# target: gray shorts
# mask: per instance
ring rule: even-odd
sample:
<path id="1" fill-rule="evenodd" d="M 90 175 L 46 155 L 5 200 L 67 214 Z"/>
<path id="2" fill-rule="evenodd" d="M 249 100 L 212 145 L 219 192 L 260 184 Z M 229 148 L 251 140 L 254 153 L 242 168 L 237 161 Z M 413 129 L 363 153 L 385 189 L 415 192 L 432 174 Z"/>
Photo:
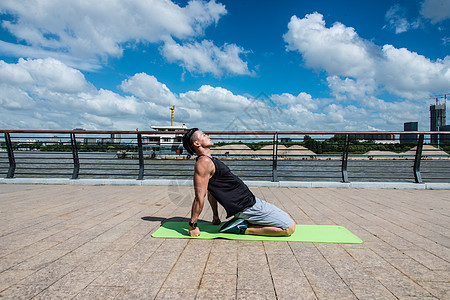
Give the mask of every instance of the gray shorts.
<path id="1" fill-rule="evenodd" d="M 282 228 L 283 230 L 287 228 L 291 225 L 293 221 L 288 214 L 274 205 L 256 197 L 256 203 L 252 206 L 234 215 L 237 218 L 241 218 L 248 221 L 251 224 L 267 226 L 272 226 Z"/>

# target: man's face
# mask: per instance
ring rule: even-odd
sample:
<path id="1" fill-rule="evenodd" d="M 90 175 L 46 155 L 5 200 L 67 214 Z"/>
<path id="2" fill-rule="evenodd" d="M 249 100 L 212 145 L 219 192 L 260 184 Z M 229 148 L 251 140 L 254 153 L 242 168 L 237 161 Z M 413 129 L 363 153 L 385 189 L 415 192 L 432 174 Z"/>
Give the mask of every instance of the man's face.
<path id="1" fill-rule="evenodd" d="M 212 146 L 213 146 L 213 142 L 211 141 L 210 137 L 200 130 L 196 132 L 195 133 L 194 145 L 196 142 L 200 144 L 203 148 L 208 148 Z"/>

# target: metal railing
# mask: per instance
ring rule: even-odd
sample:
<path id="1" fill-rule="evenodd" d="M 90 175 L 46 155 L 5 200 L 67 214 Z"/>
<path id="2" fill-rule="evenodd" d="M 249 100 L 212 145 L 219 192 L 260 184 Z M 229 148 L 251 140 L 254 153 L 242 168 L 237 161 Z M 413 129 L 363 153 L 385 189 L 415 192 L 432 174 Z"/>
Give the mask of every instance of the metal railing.
<path id="1" fill-rule="evenodd" d="M 285 131 L 235 132 L 211 131 L 206 133 L 210 135 L 216 145 L 212 150 L 212 155 L 224 160 L 234 173 L 246 180 L 287 181 L 338 181 L 343 182 L 366 181 L 406 181 L 419 183 L 426 182 L 450 182 L 450 132 L 347 132 L 325 131 L 317 132 Z M 0 177 L 7 178 L 70 178 L 75 180 L 79 178 L 134 178 L 138 180 L 166 178 L 173 179 L 183 179 L 192 178 L 194 161 L 179 146 L 164 154 L 161 150 L 161 144 L 153 142 L 144 137 L 149 134 L 182 134 L 183 132 L 129 131 L 52 131 L 27 130 L 0 130 L 3 136 L 0 140 Z M 356 137 L 369 139 L 376 136 L 389 137 L 385 145 L 371 142 L 358 142 Z M 366 150 L 370 148 L 378 149 L 391 148 L 395 150 L 390 152 L 377 150 L 364 153 L 357 152 L 358 147 Z M 440 145 L 430 145 L 431 135 L 439 135 Z M 414 137 L 405 144 L 398 143 L 399 139 L 406 135 Z"/>

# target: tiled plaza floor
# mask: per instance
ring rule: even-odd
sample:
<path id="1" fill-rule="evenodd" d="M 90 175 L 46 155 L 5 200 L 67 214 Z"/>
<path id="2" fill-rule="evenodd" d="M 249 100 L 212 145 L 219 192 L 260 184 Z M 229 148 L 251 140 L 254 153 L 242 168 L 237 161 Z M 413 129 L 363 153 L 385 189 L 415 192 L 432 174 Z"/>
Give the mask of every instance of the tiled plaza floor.
<path id="1" fill-rule="evenodd" d="M 450 299 L 450 190 L 434 190 L 266 188 L 250 188 L 257 196 L 275 204 L 291 214 L 297 224 L 337 224 L 347 228 L 363 240 L 364 244 L 323 244 L 280 242 L 249 242 L 222 240 L 155 239 L 150 236 L 164 220 L 187 220 L 193 195 L 191 187 L 144 186 L 19 185 L 2 184 L 0 188 L 0 299 L 7 299 L 429 299 Z M 201 218 L 210 222 L 212 214 L 207 202 Z"/>

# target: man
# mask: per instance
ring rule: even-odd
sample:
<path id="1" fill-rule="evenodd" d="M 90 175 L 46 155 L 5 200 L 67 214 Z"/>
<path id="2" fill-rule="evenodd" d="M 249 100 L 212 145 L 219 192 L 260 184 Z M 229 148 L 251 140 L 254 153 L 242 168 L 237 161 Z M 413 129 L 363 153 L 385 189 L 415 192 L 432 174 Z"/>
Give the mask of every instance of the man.
<path id="1" fill-rule="evenodd" d="M 183 136 L 183 146 L 190 155 L 196 154 L 197 158 L 194 171 L 194 184 L 195 196 L 191 212 L 191 219 L 189 223 L 189 232 L 190 236 L 200 236 L 200 231 L 197 225 L 198 218 L 204 207 L 204 199 L 208 191 L 208 199 L 212 208 L 213 214 L 212 224 L 219 225 L 221 222 L 218 215 L 218 202 L 225 208 L 228 217 L 234 216 L 235 217 L 223 225 L 219 232 L 273 236 L 290 236 L 295 230 L 295 222 L 290 218 L 288 214 L 275 206 L 256 197 L 253 194 L 240 178 L 234 175 L 224 163 L 217 159 L 212 157 L 210 148 L 214 145 L 209 136 L 196 128 L 192 128 Z"/>

